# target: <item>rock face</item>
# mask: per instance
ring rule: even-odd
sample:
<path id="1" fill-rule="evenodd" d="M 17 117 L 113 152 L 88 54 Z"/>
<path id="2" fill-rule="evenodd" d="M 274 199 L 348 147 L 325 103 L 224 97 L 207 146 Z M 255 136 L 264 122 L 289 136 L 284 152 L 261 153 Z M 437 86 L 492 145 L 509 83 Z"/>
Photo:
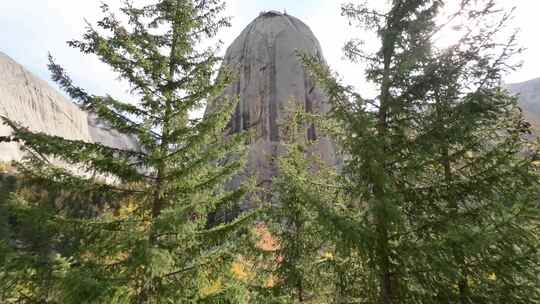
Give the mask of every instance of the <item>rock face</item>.
<path id="1" fill-rule="evenodd" d="M 113 147 L 124 149 L 137 149 L 137 142 L 132 138 L 118 133 L 97 120 L 95 116 L 84 112 L 41 79 L 37 78 L 8 56 L 0 52 L 0 114 L 20 123 L 33 131 L 40 132 L 63 137 L 68 139 L 81 140 L 89 142 L 98 142 Z M 19 148 L 19 144 L 11 143 L 0 143 L 0 161 L 20 160 L 23 155 Z M 0 136 L 8 136 L 11 131 L 8 127 L 0 123 Z"/>
<path id="2" fill-rule="evenodd" d="M 285 138 L 284 127 L 291 112 L 296 107 L 308 112 L 321 113 L 330 110 L 322 91 L 315 86 L 297 55 L 297 51 L 305 52 L 324 62 L 320 44 L 308 26 L 295 17 L 273 11 L 260 14 L 240 35 L 227 50 L 223 63 L 235 72 L 236 80 L 226 89 L 225 94 L 231 97 L 239 96 L 239 104 L 229 126 L 233 132 L 250 129 L 255 131 L 251 141 L 248 168 L 250 175 L 255 174 L 260 182 L 268 182 L 276 173 L 275 157 L 281 152 L 281 143 Z M 321 138 L 313 126 L 307 126 L 303 140 L 320 139 L 313 152 L 330 164 L 335 163 L 335 148 L 326 138 Z"/>
<path id="3" fill-rule="evenodd" d="M 525 118 L 532 126 L 533 131 L 536 136 L 540 135 L 540 78 L 536 78 L 525 82 L 513 84 L 506 85 L 509 91 L 515 94 L 519 94 L 519 104 L 523 111 Z"/>

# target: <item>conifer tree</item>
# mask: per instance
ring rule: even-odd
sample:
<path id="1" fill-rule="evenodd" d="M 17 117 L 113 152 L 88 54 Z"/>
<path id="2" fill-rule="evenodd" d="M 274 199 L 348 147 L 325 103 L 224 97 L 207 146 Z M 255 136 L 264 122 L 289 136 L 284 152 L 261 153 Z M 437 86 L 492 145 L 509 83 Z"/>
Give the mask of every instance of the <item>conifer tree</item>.
<path id="1" fill-rule="evenodd" d="M 126 103 L 109 96 L 93 96 L 75 85 L 62 68 L 51 58 L 49 67 L 54 81 L 85 110 L 95 113 L 103 123 L 137 140 L 141 149 L 131 150 L 116 149 L 101 144 L 70 140 L 32 131 L 4 117 L 3 121 L 13 129 L 11 140 L 22 142 L 31 159 L 17 166 L 22 179 L 46 191 L 40 195 L 12 195 L 1 204 L 10 211 L 15 226 L 11 244 L 22 245 L 15 251 L 2 251 L 1 286 L 12 290 L 0 301 L 10 303 L 239 303 L 244 300 L 241 288 L 228 271 L 233 258 L 234 234 L 249 217 L 244 215 L 231 223 L 208 228 L 207 216 L 218 208 L 236 203 L 249 188 L 248 182 L 234 190 L 228 190 L 223 186 L 243 165 L 243 134 L 224 136 L 227 123 L 235 105 L 235 100 L 223 100 L 216 110 L 200 119 L 191 119 L 190 113 L 200 110 L 208 101 L 218 98 L 232 75 L 226 71 L 216 76 L 215 69 L 220 60 L 216 55 L 217 47 L 205 47 L 221 28 L 229 25 L 228 19 L 220 17 L 225 4 L 218 0 L 156 0 L 151 4 L 136 8 L 127 0 L 121 8 L 122 18 L 115 16 L 106 4 L 102 6 L 104 17 L 94 26 L 90 25 L 81 40 L 70 41 L 69 45 L 84 53 L 96 56 L 130 84 L 132 95 L 138 99 L 138 103 Z M 30 247 L 37 243 L 22 233 L 26 230 L 41 231 L 39 253 Z M 0 250 L 10 244 L 9 240 L 1 243 Z"/>
<path id="2" fill-rule="evenodd" d="M 284 128 L 283 155 L 278 158 L 278 174 L 273 178 L 269 196 L 272 203 L 266 206 L 265 223 L 269 228 L 269 232 L 276 241 L 277 245 L 272 257 L 276 261 L 271 268 L 270 273 L 275 279 L 270 291 L 271 297 L 266 298 L 279 303 L 327 303 L 331 297 L 332 292 L 334 249 L 329 241 L 330 237 L 319 219 L 318 204 L 333 199 L 336 204 L 340 198 L 334 190 L 335 186 L 336 171 L 317 157 L 313 151 L 312 146 L 316 144 L 316 140 L 309 140 L 305 121 L 316 117 L 298 110 L 288 114 Z"/>
<path id="3" fill-rule="evenodd" d="M 346 197 L 347 211 L 321 205 L 319 212 L 324 213 L 328 229 L 335 229 L 348 255 L 354 257 L 354 268 L 363 271 L 345 274 L 355 285 L 342 293 L 335 302 L 393 303 L 538 303 L 540 295 L 538 276 L 538 224 L 537 193 L 538 179 L 531 158 L 525 154 L 524 136 L 528 130 L 517 105 L 517 100 L 500 87 L 501 79 L 512 66 L 512 56 L 520 53 L 514 35 L 502 43 L 498 40 L 510 17 L 510 13 L 499 10 L 494 1 L 459 1 L 457 11 L 441 23 L 443 9 L 450 10 L 450 1 L 426 0 L 392 0 L 387 11 L 381 12 L 364 5 L 344 5 L 342 13 L 352 21 L 378 34 L 380 49 L 373 54 L 364 52 L 362 44 L 354 40 L 346 45 L 345 52 L 352 61 L 364 60 L 368 63 L 367 78 L 379 87 L 376 100 L 363 99 L 349 87 L 341 85 L 324 66 L 304 56 L 306 63 L 325 88 L 333 108 L 330 117 L 339 124 L 341 135 L 337 138 L 346 156 L 341 182 Z M 434 40 L 450 25 L 462 35 L 449 47 L 438 47 Z"/>

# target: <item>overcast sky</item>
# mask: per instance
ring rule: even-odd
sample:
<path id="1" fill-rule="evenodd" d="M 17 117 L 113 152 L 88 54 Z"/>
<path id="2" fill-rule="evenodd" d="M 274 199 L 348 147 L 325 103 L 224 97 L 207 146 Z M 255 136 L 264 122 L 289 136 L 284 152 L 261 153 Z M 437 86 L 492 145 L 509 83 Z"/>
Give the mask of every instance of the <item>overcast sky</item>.
<path id="1" fill-rule="evenodd" d="M 90 92 L 96 94 L 109 93 L 116 96 L 126 98 L 125 90 L 126 86 L 118 83 L 114 74 L 94 57 L 81 55 L 78 51 L 67 47 L 65 41 L 79 37 L 84 29 L 84 17 L 94 23 L 100 16 L 99 4 L 103 1 L 93 0 L 0 0 L 0 51 L 4 52 L 41 78 L 49 81 L 49 75 L 46 68 L 47 53 L 51 52 L 68 71 L 75 81 Z M 340 16 L 340 4 L 345 0 L 228 0 L 227 15 L 233 16 L 233 26 L 223 32 L 220 37 L 227 47 L 251 21 L 258 16 L 261 11 L 273 10 L 284 11 L 303 20 L 312 29 L 322 46 L 325 57 L 332 69 L 338 72 L 346 83 L 354 85 L 361 93 L 365 90 L 368 95 L 371 88 L 363 81 L 363 68 L 352 64 L 343 59 L 341 49 L 347 39 L 357 36 L 357 29 L 350 27 L 345 19 Z M 540 0 L 499 0 L 501 4 L 508 7 L 516 6 L 517 10 L 513 26 L 521 28 L 520 43 L 527 48 L 522 57 L 523 65 L 522 69 L 507 76 L 506 83 L 519 82 L 534 78 L 540 77 L 540 21 L 538 15 L 540 11 Z M 114 6 L 121 0 L 102 0 Z M 382 3 L 386 0 L 369 0 L 378 3 Z"/>

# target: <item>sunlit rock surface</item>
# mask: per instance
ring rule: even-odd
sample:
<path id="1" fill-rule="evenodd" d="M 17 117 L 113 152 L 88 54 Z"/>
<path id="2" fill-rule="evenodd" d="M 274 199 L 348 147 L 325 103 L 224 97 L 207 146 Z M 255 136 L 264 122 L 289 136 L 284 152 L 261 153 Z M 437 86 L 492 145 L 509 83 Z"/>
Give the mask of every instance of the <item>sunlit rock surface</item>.
<path id="1" fill-rule="evenodd" d="M 30 73 L 22 66 L 0 51 L 0 114 L 27 127 L 33 131 L 40 132 L 63 137 L 68 139 L 81 140 L 89 142 L 98 142 L 113 147 L 123 149 L 137 149 L 137 144 L 134 138 L 123 135 L 109 128 L 94 116 L 83 111 L 53 88 L 49 84 Z M 19 148 L 20 144 L 12 143 L 0 143 L 0 161 L 20 160 L 23 155 Z M 0 123 L 0 136 L 8 136 L 11 131 L 8 127 Z"/>

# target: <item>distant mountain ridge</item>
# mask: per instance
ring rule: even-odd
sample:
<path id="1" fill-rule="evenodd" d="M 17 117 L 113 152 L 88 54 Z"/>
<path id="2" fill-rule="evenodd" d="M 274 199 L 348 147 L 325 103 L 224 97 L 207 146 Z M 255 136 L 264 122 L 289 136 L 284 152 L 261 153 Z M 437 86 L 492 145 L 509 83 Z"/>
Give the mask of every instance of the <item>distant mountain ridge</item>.
<path id="1" fill-rule="evenodd" d="M 52 135 L 60 136 L 69 139 L 101 143 L 111 147 L 122 149 L 138 149 L 138 144 L 134 138 L 117 132 L 98 120 L 95 115 L 83 111 L 76 105 L 62 95 L 43 80 L 35 76 L 4 53 L 0 52 L 0 114 L 9 118 L 36 132 L 42 132 Z M 0 143 L 0 161 L 20 160 L 24 154 L 20 151 L 20 144 L 14 143 Z M 0 136 L 7 136 L 12 132 L 8 127 L 0 123 Z"/>
<path id="2" fill-rule="evenodd" d="M 532 125 L 533 130 L 536 135 L 540 135 L 540 78 L 536 78 L 527 81 L 518 83 L 504 85 L 511 93 L 519 95 L 519 104 L 527 121 Z"/>

